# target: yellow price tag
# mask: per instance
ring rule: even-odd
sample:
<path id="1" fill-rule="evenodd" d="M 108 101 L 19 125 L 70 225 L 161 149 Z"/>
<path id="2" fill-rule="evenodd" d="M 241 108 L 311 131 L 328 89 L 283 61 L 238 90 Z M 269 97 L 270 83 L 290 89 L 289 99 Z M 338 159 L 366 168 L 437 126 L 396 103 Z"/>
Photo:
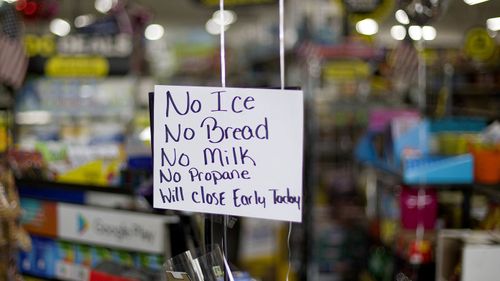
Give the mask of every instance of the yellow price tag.
<path id="1" fill-rule="evenodd" d="M 370 74 L 370 68 L 369 64 L 363 61 L 359 60 L 340 60 L 326 63 L 324 67 L 324 76 L 329 79 L 336 80 L 343 79 L 347 80 L 351 80 L 363 78 L 367 78 Z"/>

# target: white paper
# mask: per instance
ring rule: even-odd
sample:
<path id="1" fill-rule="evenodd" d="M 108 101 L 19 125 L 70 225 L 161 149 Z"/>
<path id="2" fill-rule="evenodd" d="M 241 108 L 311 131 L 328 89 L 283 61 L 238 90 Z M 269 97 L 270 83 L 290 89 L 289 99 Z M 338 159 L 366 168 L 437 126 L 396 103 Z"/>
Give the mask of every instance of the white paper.
<path id="1" fill-rule="evenodd" d="M 154 96 L 154 207 L 167 209 L 242 216 L 300 222 L 302 209 L 303 95 L 301 91 L 237 88 L 174 86 L 156 85 Z"/>
<path id="2" fill-rule="evenodd" d="M 499 280 L 500 272 L 499 262 L 500 254 L 500 246 L 492 245 L 466 245 L 463 252 L 462 265 L 463 270 L 461 280 L 466 281 L 488 280 L 489 281 Z"/>

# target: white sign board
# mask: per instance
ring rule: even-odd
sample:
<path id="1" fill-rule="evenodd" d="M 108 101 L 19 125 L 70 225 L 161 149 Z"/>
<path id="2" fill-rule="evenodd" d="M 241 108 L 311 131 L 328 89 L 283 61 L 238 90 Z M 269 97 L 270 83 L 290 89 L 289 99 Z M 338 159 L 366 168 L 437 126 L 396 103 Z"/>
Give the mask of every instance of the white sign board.
<path id="1" fill-rule="evenodd" d="M 154 207 L 178 210 L 242 216 L 300 222 L 302 209 L 303 96 L 302 91 L 239 88 L 223 88 L 156 85 L 154 95 Z"/>
<path id="2" fill-rule="evenodd" d="M 101 209 L 62 203 L 57 204 L 58 228 L 58 237 L 79 242 L 88 243 L 92 243 L 142 252 L 157 253 L 165 253 L 166 223 L 177 222 L 178 218 L 155 215 L 142 214 L 138 213 L 105 209 Z"/>
<path id="3" fill-rule="evenodd" d="M 462 275 L 460 280 L 468 281 L 485 280 L 499 280 L 500 272 L 499 262 L 500 256 L 500 246 L 496 245 L 477 245 L 471 244 L 464 247 L 462 258 Z"/>

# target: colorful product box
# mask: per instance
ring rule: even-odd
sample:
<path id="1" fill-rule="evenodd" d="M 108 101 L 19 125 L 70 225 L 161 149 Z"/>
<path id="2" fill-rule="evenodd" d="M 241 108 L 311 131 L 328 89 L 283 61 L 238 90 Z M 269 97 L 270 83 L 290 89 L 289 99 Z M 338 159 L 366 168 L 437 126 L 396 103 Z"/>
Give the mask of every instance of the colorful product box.
<path id="1" fill-rule="evenodd" d="M 415 229 L 420 226 L 427 230 L 434 229 L 436 225 L 438 204 L 437 194 L 435 190 L 424 188 L 417 189 L 413 188 L 403 187 L 400 196 L 401 220 L 402 227 L 406 229 Z"/>
<path id="2" fill-rule="evenodd" d="M 165 258 L 162 255 L 138 253 L 121 250 L 114 250 L 107 248 L 98 246 L 79 244 L 63 241 L 57 241 L 47 238 L 32 236 L 32 250 L 28 252 L 19 252 L 18 267 L 22 273 L 26 273 L 45 278 L 56 278 L 73 281 L 86 280 L 90 272 L 90 269 L 95 267 L 103 261 L 112 261 L 125 266 L 156 270 L 161 270 Z"/>
<path id="3" fill-rule="evenodd" d="M 17 266 L 21 272 L 25 272 L 29 273 L 32 272 L 34 265 L 34 252 L 32 251 L 27 252 L 21 251 L 19 251 L 19 255 L 17 261 L 18 262 Z M 35 243 L 34 239 L 31 243 Z"/>
<path id="4" fill-rule="evenodd" d="M 75 263 L 76 261 L 76 245 L 72 243 L 61 241 L 57 241 L 56 244 L 56 251 L 57 259 L 58 261 L 62 261 L 70 263 Z"/>
<path id="5" fill-rule="evenodd" d="M 131 266 L 135 265 L 134 264 L 134 254 L 132 254 L 132 253 L 120 250 L 115 250 L 112 252 L 113 260 L 114 261 L 122 265 Z"/>
<path id="6" fill-rule="evenodd" d="M 21 198 L 21 206 L 23 210 L 22 214 L 21 223 L 24 228 L 31 234 L 53 237 L 57 237 L 57 210 L 56 203 L 27 198 Z"/>
<path id="7" fill-rule="evenodd" d="M 112 250 L 102 247 L 93 247 L 95 246 L 91 247 L 92 261 L 92 267 L 94 267 L 98 264 L 105 261 L 109 261 L 113 260 L 113 255 Z"/>
<path id="8" fill-rule="evenodd" d="M 53 240 L 46 238 L 36 237 L 32 237 L 32 250 L 29 252 L 20 252 L 19 257 L 19 264 L 21 271 L 33 274 L 33 275 L 51 278 L 55 276 L 55 254 L 56 244 Z"/>
<path id="9" fill-rule="evenodd" d="M 135 265 L 142 268 L 146 268 L 156 270 L 161 270 L 164 262 L 164 257 L 160 255 L 146 254 L 141 254 L 143 253 L 135 255 L 138 257 L 139 263 Z"/>
<path id="10" fill-rule="evenodd" d="M 91 250 L 91 246 L 80 244 L 79 243 L 76 247 L 76 262 L 74 263 L 90 267 L 93 263 L 93 258 Z"/>

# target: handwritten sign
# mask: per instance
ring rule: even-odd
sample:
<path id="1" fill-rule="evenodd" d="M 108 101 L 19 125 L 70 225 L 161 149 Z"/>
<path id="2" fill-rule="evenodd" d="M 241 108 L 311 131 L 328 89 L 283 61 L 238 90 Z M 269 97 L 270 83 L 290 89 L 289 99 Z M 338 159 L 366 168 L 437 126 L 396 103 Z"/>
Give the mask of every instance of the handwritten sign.
<path id="1" fill-rule="evenodd" d="M 302 91 L 256 89 L 173 86 L 156 85 L 154 96 L 154 136 L 153 140 L 154 164 L 154 207 L 158 208 L 283 220 L 301 222 L 303 201 L 302 190 L 303 101 Z"/>

